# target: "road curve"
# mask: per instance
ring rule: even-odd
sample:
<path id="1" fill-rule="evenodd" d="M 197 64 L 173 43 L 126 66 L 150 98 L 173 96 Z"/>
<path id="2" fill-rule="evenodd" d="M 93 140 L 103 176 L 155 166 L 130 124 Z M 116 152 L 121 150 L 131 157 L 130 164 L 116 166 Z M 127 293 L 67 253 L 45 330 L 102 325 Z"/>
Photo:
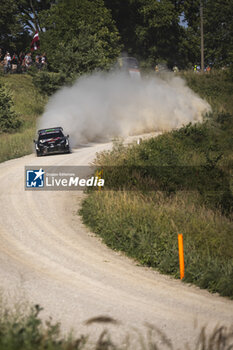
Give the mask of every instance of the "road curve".
<path id="1" fill-rule="evenodd" d="M 0 218 L 0 287 L 9 299 L 14 298 L 40 304 L 44 309 L 42 316 L 46 318 L 51 315 L 54 321 L 60 321 L 64 332 L 72 328 L 79 334 L 92 332 L 99 333 L 103 326 L 99 325 L 84 326 L 84 320 L 100 315 L 110 316 L 122 322 L 118 325 L 108 326 L 116 340 L 134 328 L 144 332 L 146 322 L 160 328 L 177 347 L 183 342 L 193 343 L 200 327 L 207 325 L 209 330 L 216 325 L 233 325 L 233 302 L 160 274 L 148 268 L 137 266 L 136 262 L 119 253 L 109 249 L 82 224 L 77 212 L 84 194 L 80 192 L 54 192 L 44 191 L 36 192 L 24 190 L 24 166 L 67 165 L 86 165 L 94 159 L 95 153 L 111 147 L 111 143 L 105 144 L 96 143 L 77 149 L 71 155 L 60 155 L 36 158 L 34 154 L 0 164 L 0 201 L 1 205 Z"/>

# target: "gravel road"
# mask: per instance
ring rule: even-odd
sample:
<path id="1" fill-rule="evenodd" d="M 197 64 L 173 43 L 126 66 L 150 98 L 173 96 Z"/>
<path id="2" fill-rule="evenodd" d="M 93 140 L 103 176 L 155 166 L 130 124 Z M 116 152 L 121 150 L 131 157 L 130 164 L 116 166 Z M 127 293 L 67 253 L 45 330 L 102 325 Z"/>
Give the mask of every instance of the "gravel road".
<path id="1" fill-rule="evenodd" d="M 179 348 L 183 342 L 193 343 L 200 327 L 207 325 L 209 330 L 216 325 L 233 325 L 233 302 L 160 274 L 148 268 L 137 266 L 136 262 L 115 251 L 109 249 L 92 233 L 83 225 L 77 211 L 84 194 L 79 191 L 74 192 L 24 191 L 24 166 L 67 165 L 88 165 L 98 152 L 111 147 L 110 143 L 93 143 L 77 149 L 68 155 L 59 155 L 37 158 L 34 154 L 0 164 L 0 201 L 1 205 L 0 218 L 0 287 L 10 302 L 14 298 L 36 304 L 40 304 L 44 309 L 42 317 L 52 316 L 53 320 L 61 322 L 62 330 L 66 332 L 72 328 L 75 333 L 91 333 L 97 335 L 104 326 L 100 324 L 85 325 L 84 321 L 95 316 L 104 315 L 119 320 L 119 324 L 107 326 L 117 342 L 123 334 L 134 332 L 136 327 L 143 335 L 146 330 L 146 323 L 152 324 L 165 332 L 168 338 Z"/>

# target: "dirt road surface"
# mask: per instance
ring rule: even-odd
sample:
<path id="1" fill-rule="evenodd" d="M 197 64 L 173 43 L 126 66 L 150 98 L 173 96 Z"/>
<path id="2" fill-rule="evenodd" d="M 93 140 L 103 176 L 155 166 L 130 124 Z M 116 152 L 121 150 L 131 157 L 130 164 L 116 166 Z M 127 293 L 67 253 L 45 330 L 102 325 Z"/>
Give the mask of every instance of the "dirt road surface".
<path id="1" fill-rule="evenodd" d="M 136 262 L 127 258 L 122 254 L 109 249 L 83 225 L 77 212 L 84 194 L 78 191 L 69 192 L 31 191 L 24 191 L 24 166 L 67 165 L 86 165 L 94 159 L 96 152 L 111 148 L 111 143 L 102 144 L 88 144 L 67 155 L 59 155 L 37 158 L 34 154 L 0 164 L 0 282 L 0 287 L 8 299 L 26 300 L 34 304 L 40 304 L 44 309 L 42 317 L 52 316 L 54 321 L 60 321 L 64 332 L 73 328 L 76 333 L 88 333 L 99 334 L 104 325 L 96 324 L 85 326 L 84 321 L 90 318 L 101 315 L 110 316 L 120 321 L 120 325 L 112 325 L 108 327 L 116 340 L 127 333 L 136 333 L 131 329 L 136 328 L 143 334 L 146 330 L 146 322 L 152 324 L 164 332 L 177 348 L 184 342 L 193 343 L 200 327 L 207 325 L 209 330 L 216 325 L 233 325 L 233 302 L 160 274 L 148 268 L 137 266 Z"/>

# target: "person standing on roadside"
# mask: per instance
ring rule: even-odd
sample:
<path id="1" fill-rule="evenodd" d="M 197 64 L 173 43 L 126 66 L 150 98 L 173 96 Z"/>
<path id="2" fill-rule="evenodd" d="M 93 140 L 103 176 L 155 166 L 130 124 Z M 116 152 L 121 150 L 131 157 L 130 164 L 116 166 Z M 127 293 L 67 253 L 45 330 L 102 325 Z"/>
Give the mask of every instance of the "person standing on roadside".
<path id="1" fill-rule="evenodd" d="M 47 66 L 47 60 L 46 53 L 43 53 L 42 57 L 41 58 L 41 63 L 42 69 L 45 69 Z"/>
<path id="2" fill-rule="evenodd" d="M 35 58 L 36 67 L 40 70 L 41 68 L 41 64 L 42 66 L 41 61 L 41 55 L 38 53 Z"/>
<path id="3" fill-rule="evenodd" d="M 26 54 L 25 59 L 25 65 L 26 69 L 30 69 L 29 68 L 32 64 L 32 60 L 31 53 L 27 53 L 29 54 Z"/>
<path id="4" fill-rule="evenodd" d="M 21 66 L 25 57 L 25 54 L 21 51 L 19 55 L 19 63 Z"/>
<path id="5" fill-rule="evenodd" d="M 5 74 L 9 72 L 11 69 L 11 57 L 9 52 L 7 52 L 4 58 L 4 72 Z"/>
<path id="6" fill-rule="evenodd" d="M 16 53 L 14 53 L 11 61 L 12 67 L 12 72 L 15 73 L 17 72 L 18 64 L 18 57 Z"/>

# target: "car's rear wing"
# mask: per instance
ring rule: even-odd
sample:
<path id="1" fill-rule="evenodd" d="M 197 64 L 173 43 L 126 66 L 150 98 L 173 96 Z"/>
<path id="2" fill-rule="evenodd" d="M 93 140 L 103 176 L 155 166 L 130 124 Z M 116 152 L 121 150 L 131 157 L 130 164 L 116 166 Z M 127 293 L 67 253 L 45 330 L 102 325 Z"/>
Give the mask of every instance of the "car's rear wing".
<path id="1" fill-rule="evenodd" d="M 49 132 L 58 131 L 60 130 L 63 131 L 63 128 L 61 127 L 56 127 L 52 128 L 42 129 L 38 130 L 38 134 Z"/>

